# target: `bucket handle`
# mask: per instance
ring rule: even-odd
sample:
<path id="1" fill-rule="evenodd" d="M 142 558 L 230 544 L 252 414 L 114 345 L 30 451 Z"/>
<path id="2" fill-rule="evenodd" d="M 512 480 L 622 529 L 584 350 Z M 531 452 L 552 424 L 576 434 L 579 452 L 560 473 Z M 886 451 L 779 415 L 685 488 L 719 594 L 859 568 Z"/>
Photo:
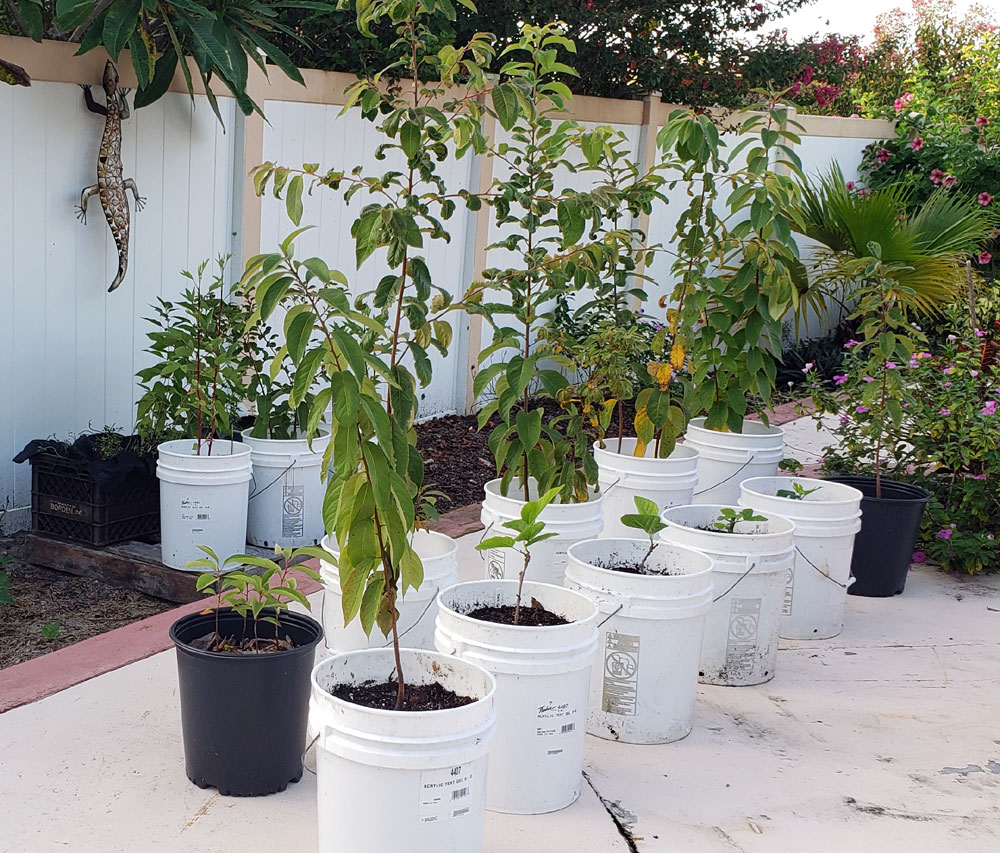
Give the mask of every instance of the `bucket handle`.
<path id="1" fill-rule="evenodd" d="M 810 560 L 796 545 L 795 550 L 805 561 L 821 575 L 832 583 L 841 588 L 846 590 L 855 582 L 856 578 L 852 576 L 848 579 L 847 583 L 841 583 L 832 578 L 828 573 L 823 571 Z"/>
<path id="2" fill-rule="evenodd" d="M 295 465 L 297 460 L 293 460 L 283 471 L 266 486 L 258 491 L 256 488 L 256 482 L 255 477 L 251 474 L 251 480 L 254 484 L 254 489 L 249 496 L 247 500 L 251 500 L 267 491 L 273 485 L 284 477 Z"/>
<path id="3" fill-rule="evenodd" d="M 320 736 L 318 732 L 306 746 L 301 755 L 301 762 L 303 769 L 315 776 L 317 772 L 315 768 L 310 766 L 307 759 L 310 754 L 310 750 L 314 750 L 311 755 L 315 756 L 314 748 Z"/>
<path id="4" fill-rule="evenodd" d="M 723 593 L 713 598 L 712 602 L 713 604 L 725 597 L 743 580 L 749 575 L 756 566 L 756 562 L 749 562 L 749 556 L 748 558 L 749 566 L 743 574 Z"/>
<path id="5" fill-rule="evenodd" d="M 418 618 L 405 630 L 399 635 L 399 639 L 401 639 L 422 621 L 432 604 L 436 602 L 440 587 L 434 589 L 432 596 Z M 324 590 L 321 606 L 321 620 L 325 625 L 325 613 L 326 595 Z M 324 635 L 324 645 L 328 651 L 333 651 L 330 646 L 328 636 Z M 391 637 L 381 648 L 385 648 L 392 644 Z"/>
<path id="6" fill-rule="evenodd" d="M 620 603 L 616 609 L 610 613 L 607 617 L 597 624 L 597 628 L 601 627 L 624 608 L 624 603 Z"/>
<path id="7" fill-rule="evenodd" d="M 735 477 L 749 465 L 755 459 L 755 453 L 748 451 L 748 458 L 737 470 L 723 480 L 709 487 L 694 492 L 692 497 L 703 494 L 726 483 Z"/>

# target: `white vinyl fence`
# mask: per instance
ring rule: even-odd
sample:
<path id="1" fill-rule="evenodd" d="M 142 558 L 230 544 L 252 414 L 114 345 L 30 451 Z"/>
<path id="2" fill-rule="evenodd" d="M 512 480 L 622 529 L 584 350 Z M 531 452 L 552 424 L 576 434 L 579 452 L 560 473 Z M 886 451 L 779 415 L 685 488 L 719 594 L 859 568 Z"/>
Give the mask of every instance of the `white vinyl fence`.
<path id="1" fill-rule="evenodd" d="M 239 116 L 230 98 L 220 98 L 225 132 L 201 95 L 193 107 L 188 96 L 176 90 L 124 121 L 122 154 L 125 177 L 134 177 L 147 203 L 144 211 L 133 214 L 128 276 L 116 292 L 106 292 L 117 266 L 116 250 L 97 198 L 91 198 L 86 227 L 74 217 L 82 188 L 93 183 L 103 118 L 86 110 L 78 83 L 91 82 L 98 102 L 104 97 L 99 85 L 103 56 L 72 57 L 72 46 L 0 37 L 0 54 L 27 67 L 34 81 L 30 88 L 0 86 L 0 401 L 0 510 L 7 508 L 3 528 L 26 527 L 30 502 L 30 469 L 9 461 L 31 438 L 65 438 L 108 425 L 128 431 L 134 426 L 135 372 L 148 363 L 145 350 L 150 302 L 179 295 L 186 281 L 179 274 L 207 258 L 233 253 L 235 276 L 243 258 L 273 248 L 292 228 L 279 201 L 254 197 L 245 173 L 265 159 L 291 166 L 318 161 L 322 168 L 386 170 L 390 161 L 375 161 L 378 132 L 356 112 L 340 116 L 347 75 L 308 71 L 306 89 L 275 78 L 270 86 L 260 78 L 252 95 L 264 104 L 267 121 Z M 357 273 L 350 227 L 358 207 L 367 201 L 360 194 L 348 206 L 330 190 L 320 189 L 306 201 L 302 223 L 316 226 L 297 241 L 301 253 L 320 255 L 351 278 L 357 291 L 370 289 L 383 273 L 372 260 Z M 499 236 L 492 222 L 485 229 L 462 207 L 447 224 L 451 242 L 433 242 L 425 252 L 433 277 L 453 293 L 460 293 L 482 267 L 503 264 L 498 252 L 484 249 Z M 421 396 L 421 415 L 427 417 L 470 409 L 471 374 L 482 339 L 476 319 L 456 318 L 455 339 L 447 359 L 434 355 L 434 380 Z M 817 172 L 836 159 L 848 177 L 855 177 L 863 146 L 891 133 L 891 125 L 875 121 L 808 118 L 809 131 L 798 151 L 808 172 Z M 656 124 L 641 125 L 636 102 L 580 99 L 579 119 L 618 126 L 628 134 L 638 158 Z M 449 186 L 474 186 L 493 165 L 470 155 L 446 167 Z M 680 195 L 668 207 L 655 211 L 649 224 L 650 242 L 669 243 L 675 217 L 687 201 Z M 669 288 L 669 260 L 661 256 L 648 272 L 654 277 L 651 300 Z M 134 85 L 126 56 L 119 64 L 123 85 Z M 566 183 L 585 190 L 587 175 L 576 175 Z"/>

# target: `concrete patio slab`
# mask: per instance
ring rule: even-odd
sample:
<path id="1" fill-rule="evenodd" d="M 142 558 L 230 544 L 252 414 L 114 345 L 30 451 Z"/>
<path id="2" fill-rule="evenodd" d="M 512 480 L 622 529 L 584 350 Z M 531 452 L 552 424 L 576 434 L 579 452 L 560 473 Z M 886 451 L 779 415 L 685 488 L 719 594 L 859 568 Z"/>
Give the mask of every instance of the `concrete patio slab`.
<path id="1" fill-rule="evenodd" d="M 784 641 L 774 681 L 751 688 L 701 687 L 692 735 L 676 744 L 638 747 L 588 738 L 583 794 L 575 805 L 556 814 L 528 817 L 487 815 L 488 853 L 556 853 L 640 851 L 841 852 L 853 848 L 899 851 L 996 851 L 1000 829 L 1000 577 L 959 580 L 924 566 L 912 572 L 904 595 L 890 599 L 849 598 L 844 633 L 831 641 Z M 308 775 L 281 794 L 254 800 L 228 798 L 192 786 L 184 776 L 174 656 L 168 650 L 0 715 L 0 853 L 179 851 L 199 853 L 316 849 L 314 778 Z M 460 574 L 466 580 L 483 576 L 474 533 L 460 539 Z"/>

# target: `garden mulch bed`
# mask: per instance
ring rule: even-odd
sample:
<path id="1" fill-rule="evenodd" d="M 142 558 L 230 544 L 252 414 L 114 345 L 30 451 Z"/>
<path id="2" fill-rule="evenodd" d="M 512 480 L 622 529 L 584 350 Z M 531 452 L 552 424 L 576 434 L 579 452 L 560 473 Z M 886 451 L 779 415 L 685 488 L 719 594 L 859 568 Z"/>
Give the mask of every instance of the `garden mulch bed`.
<path id="1" fill-rule="evenodd" d="M 0 669 L 19 663 L 156 614 L 177 605 L 97 581 L 31 565 L 23 562 L 24 542 L 27 534 L 22 532 L 8 537 L 0 537 L 0 553 L 15 561 L 2 567 L 8 573 L 13 604 L 0 604 Z M 43 626 L 56 635 L 50 639 L 43 632 Z"/>

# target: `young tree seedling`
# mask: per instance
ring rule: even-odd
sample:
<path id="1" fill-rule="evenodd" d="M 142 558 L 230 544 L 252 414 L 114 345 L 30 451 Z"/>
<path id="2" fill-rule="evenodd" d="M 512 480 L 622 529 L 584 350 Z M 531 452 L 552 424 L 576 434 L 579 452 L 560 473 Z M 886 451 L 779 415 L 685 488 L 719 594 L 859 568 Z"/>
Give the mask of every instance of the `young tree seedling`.
<path id="1" fill-rule="evenodd" d="M 649 539 L 649 548 L 639 564 L 639 568 L 645 568 L 648 559 L 654 550 L 657 543 L 653 540 L 654 535 L 668 526 L 660 519 L 660 510 L 657 504 L 650 499 L 640 496 L 635 496 L 634 500 L 638 512 L 634 514 L 626 514 L 621 517 L 621 522 L 627 527 L 644 531 Z"/>
<path id="2" fill-rule="evenodd" d="M 755 514 L 752 509 L 746 508 L 739 511 L 729 507 L 726 507 L 721 510 L 719 515 L 713 523 L 712 527 L 716 531 L 734 534 L 736 524 L 744 521 L 748 522 L 755 521 L 767 521 L 766 517 Z"/>
<path id="3" fill-rule="evenodd" d="M 792 489 L 780 489 L 776 491 L 776 496 L 796 500 L 802 500 L 807 496 L 819 490 L 819 486 L 809 489 L 807 489 L 797 482 L 793 482 Z"/>
<path id="4" fill-rule="evenodd" d="M 219 633 L 219 611 L 225 604 L 245 619 L 252 618 L 254 646 L 257 651 L 260 644 L 259 622 L 274 624 L 274 648 L 278 648 L 280 637 L 280 615 L 294 600 L 310 610 L 310 602 L 298 587 L 292 570 L 317 581 L 321 580 L 318 572 L 304 565 L 302 559 L 306 557 L 318 557 L 329 560 L 332 556 L 319 547 L 307 546 L 297 549 L 275 547 L 275 560 L 246 554 L 231 555 L 222 561 L 209 546 L 198 545 L 207 556 L 187 563 L 189 568 L 204 568 L 209 570 L 200 575 L 196 583 L 196 589 L 207 595 L 216 595 L 214 642 L 210 646 L 222 645 L 222 650 L 230 650 L 226 639 Z M 256 575 L 237 569 L 226 571 L 230 567 L 254 566 L 264 570 Z M 266 609 L 272 611 L 274 615 L 261 615 Z"/>
<path id="5" fill-rule="evenodd" d="M 521 510 L 521 517 L 505 523 L 501 525 L 516 532 L 517 536 L 496 536 L 488 538 L 475 547 L 480 551 L 486 551 L 495 548 L 510 548 L 523 556 L 523 566 L 519 576 L 513 624 L 518 624 L 520 617 L 522 590 L 525 577 L 531 557 L 530 546 L 553 537 L 556 533 L 544 533 L 545 523 L 537 520 L 541 512 L 560 492 L 560 487 L 552 487 L 541 498 L 525 503 Z"/>

